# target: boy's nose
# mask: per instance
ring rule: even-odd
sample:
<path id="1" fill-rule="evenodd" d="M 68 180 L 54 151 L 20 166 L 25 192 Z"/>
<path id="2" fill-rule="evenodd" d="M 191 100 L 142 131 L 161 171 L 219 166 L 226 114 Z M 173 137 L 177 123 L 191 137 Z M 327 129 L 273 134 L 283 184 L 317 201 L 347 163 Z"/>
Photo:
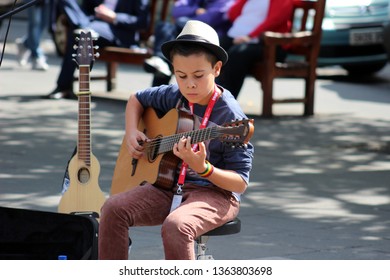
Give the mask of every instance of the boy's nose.
<path id="1" fill-rule="evenodd" d="M 187 84 L 187 88 L 196 88 L 196 83 L 194 81 L 190 80 L 189 80 Z"/>

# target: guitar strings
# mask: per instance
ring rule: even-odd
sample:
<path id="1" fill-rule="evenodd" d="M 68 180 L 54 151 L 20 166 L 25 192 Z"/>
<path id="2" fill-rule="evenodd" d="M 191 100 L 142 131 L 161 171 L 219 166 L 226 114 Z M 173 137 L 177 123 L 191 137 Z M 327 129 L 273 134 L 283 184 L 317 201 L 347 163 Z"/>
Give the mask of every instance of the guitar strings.
<path id="1" fill-rule="evenodd" d="M 194 131 L 183 132 L 178 134 L 177 134 L 164 137 L 151 139 L 151 141 L 145 143 L 145 148 L 148 149 L 152 149 L 163 144 L 167 147 L 168 151 L 172 149 L 174 144 L 178 142 L 182 137 L 186 137 L 190 136 L 194 142 L 195 143 L 202 142 L 200 141 L 212 138 L 216 138 L 219 135 L 224 135 L 219 133 L 216 129 L 216 127 L 211 127 L 203 129 Z"/>
<path id="2" fill-rule="evenodd" d="M 245 124 L 236 122 L 235 126 L 231 125 L 227 126 L 214 126 L 196 130 L 184 132 L 168 136 L 161 137 L 150 139 L 142 144 L 145 149 L 146 153 L 156 155 L 167 152 L 172 150 L 175 143 L 177 143 L 182 137 L 186 137 L 191 136 L 192 144 L 201 142 L 207 140 L 211 139 L 218 138 L 225 135 L 225 141 L 228 140 L 232 143 L 238 144 L 240 139 L 242 138 L 242 135 L 248 133 L 247 129 Z M 226 130 L 230 130 L 227 133 Z"/>
<path id="3" fill-rule="evenodd" d="M 146 151 L 151 151 L 155 154 L 158 154 L 166 152 L 171 151 L 175 143 L 177 143 L 183 136 L 186 137 L 190 136 L 192 139 L 192 143 L 197 143 L 201 142 L 205 140 L 217 138 L 220 136 L 224 135 L 224 133 L 219 132 L 216 127 L 211 127 L 203 129 L 194 131 L 185 132 L 173 135 L 160 138 L 151 139 L 151 141 L 145 143 L 144 147 L 145 147 Z M 158 148 L 158 151 L 155 149 Z"/>

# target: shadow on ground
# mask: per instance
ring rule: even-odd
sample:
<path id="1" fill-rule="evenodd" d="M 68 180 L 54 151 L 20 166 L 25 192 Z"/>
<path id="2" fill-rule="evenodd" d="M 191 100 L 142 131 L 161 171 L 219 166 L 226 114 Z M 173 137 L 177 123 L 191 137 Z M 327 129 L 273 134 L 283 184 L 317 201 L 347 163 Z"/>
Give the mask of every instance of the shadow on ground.
<path id="1" fill-rule="evenodd" d="M 390 210 L 390 154 L 389 149 L 390 137 L 387 122 L 379 120 L 366 120 L 349 118 L 343 115 L 306 117 L 278 117 L 271 119 L 255 117 L 255 133 L 251 141 L 255 146 L 255 156 L 250 185 L 243 198 L 240 216 L 243 223 L 241 233 L 237 235 L 211 238 L 210 244 L 217 259 L 271 259 L 275 258 L 296 259 L 390 259 L 389 241 L 390 223 L 388 217 Z M 13 95 L 0 97 L 0 149 L 1 153 L 0 174 L 1 189 L 0 202 L 1 206 L 49 211 L 55 211 L 58 204 L 62 180 L 67 162 L 71 156 L 77 140 L 77 100 L 54 101 Z M 101 170 L 99 183 L 102 190 L 108 193 L 117 155 L 124 131 L 125 102 L 100 99 L 92 99 L 92 151 L 100 162 Z M 161 258 L 162 251 L 156 252 L 135 247 L 135 257 L 141 259 Z M 139 230 L 144 239 L 149 237 L 159 241 L 159 228 Z M 234 248 L 237 252 L 227 256 L 225 250 L 230 247 Z"/>

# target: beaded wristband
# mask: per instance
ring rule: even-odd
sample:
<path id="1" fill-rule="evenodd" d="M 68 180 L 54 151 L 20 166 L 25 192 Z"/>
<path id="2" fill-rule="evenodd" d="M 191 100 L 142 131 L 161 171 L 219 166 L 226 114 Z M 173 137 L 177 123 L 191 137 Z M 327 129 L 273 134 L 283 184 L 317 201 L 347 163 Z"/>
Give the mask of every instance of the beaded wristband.
<path id="1" fill-rule="evenodd" d="M 214 170 L 214 166 L 212 165 L 206 160 L 206 167 L 205 171 L 201 172 L 203 173 L 198 173 L 198 175 L 204 178 L 206 178 L 210 176 L 213 172 Z"/>

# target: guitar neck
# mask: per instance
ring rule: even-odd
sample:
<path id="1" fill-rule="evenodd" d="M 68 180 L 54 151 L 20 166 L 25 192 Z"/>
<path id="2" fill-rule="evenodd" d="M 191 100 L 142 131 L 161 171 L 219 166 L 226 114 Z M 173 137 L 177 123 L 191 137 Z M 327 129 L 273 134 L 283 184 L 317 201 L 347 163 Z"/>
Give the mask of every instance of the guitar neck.
<path id="1" fill-rule="evenodd" d="M 77 146 L 78 158 L 86 163 L 87 167 L 91 165 L 91 159 L 90 118 L 90 65 L 80 65 L 79 70 L 79 85 L 78 102 L 79 106 L 78 117 L 78 142 Z"/>
<path id="2" fill-rule="evenodd" d="M 165 153 L 169 151 L 172 151 L 174 144 L 179 142 L 179 141 L 183 136 L 186 137 L 191 137 L 191 143 L 193 144 L 213 139 L 217 137 L 218 137 L 218 133 L 217 126 L 213 126 L 215 127 L 209 127 L 202 129 L 186 132 L 160 138 L 153 140 L 153 142 L 158 142 L 158 148 L 159 148 L 157 152 L 159 154 Z"/>

